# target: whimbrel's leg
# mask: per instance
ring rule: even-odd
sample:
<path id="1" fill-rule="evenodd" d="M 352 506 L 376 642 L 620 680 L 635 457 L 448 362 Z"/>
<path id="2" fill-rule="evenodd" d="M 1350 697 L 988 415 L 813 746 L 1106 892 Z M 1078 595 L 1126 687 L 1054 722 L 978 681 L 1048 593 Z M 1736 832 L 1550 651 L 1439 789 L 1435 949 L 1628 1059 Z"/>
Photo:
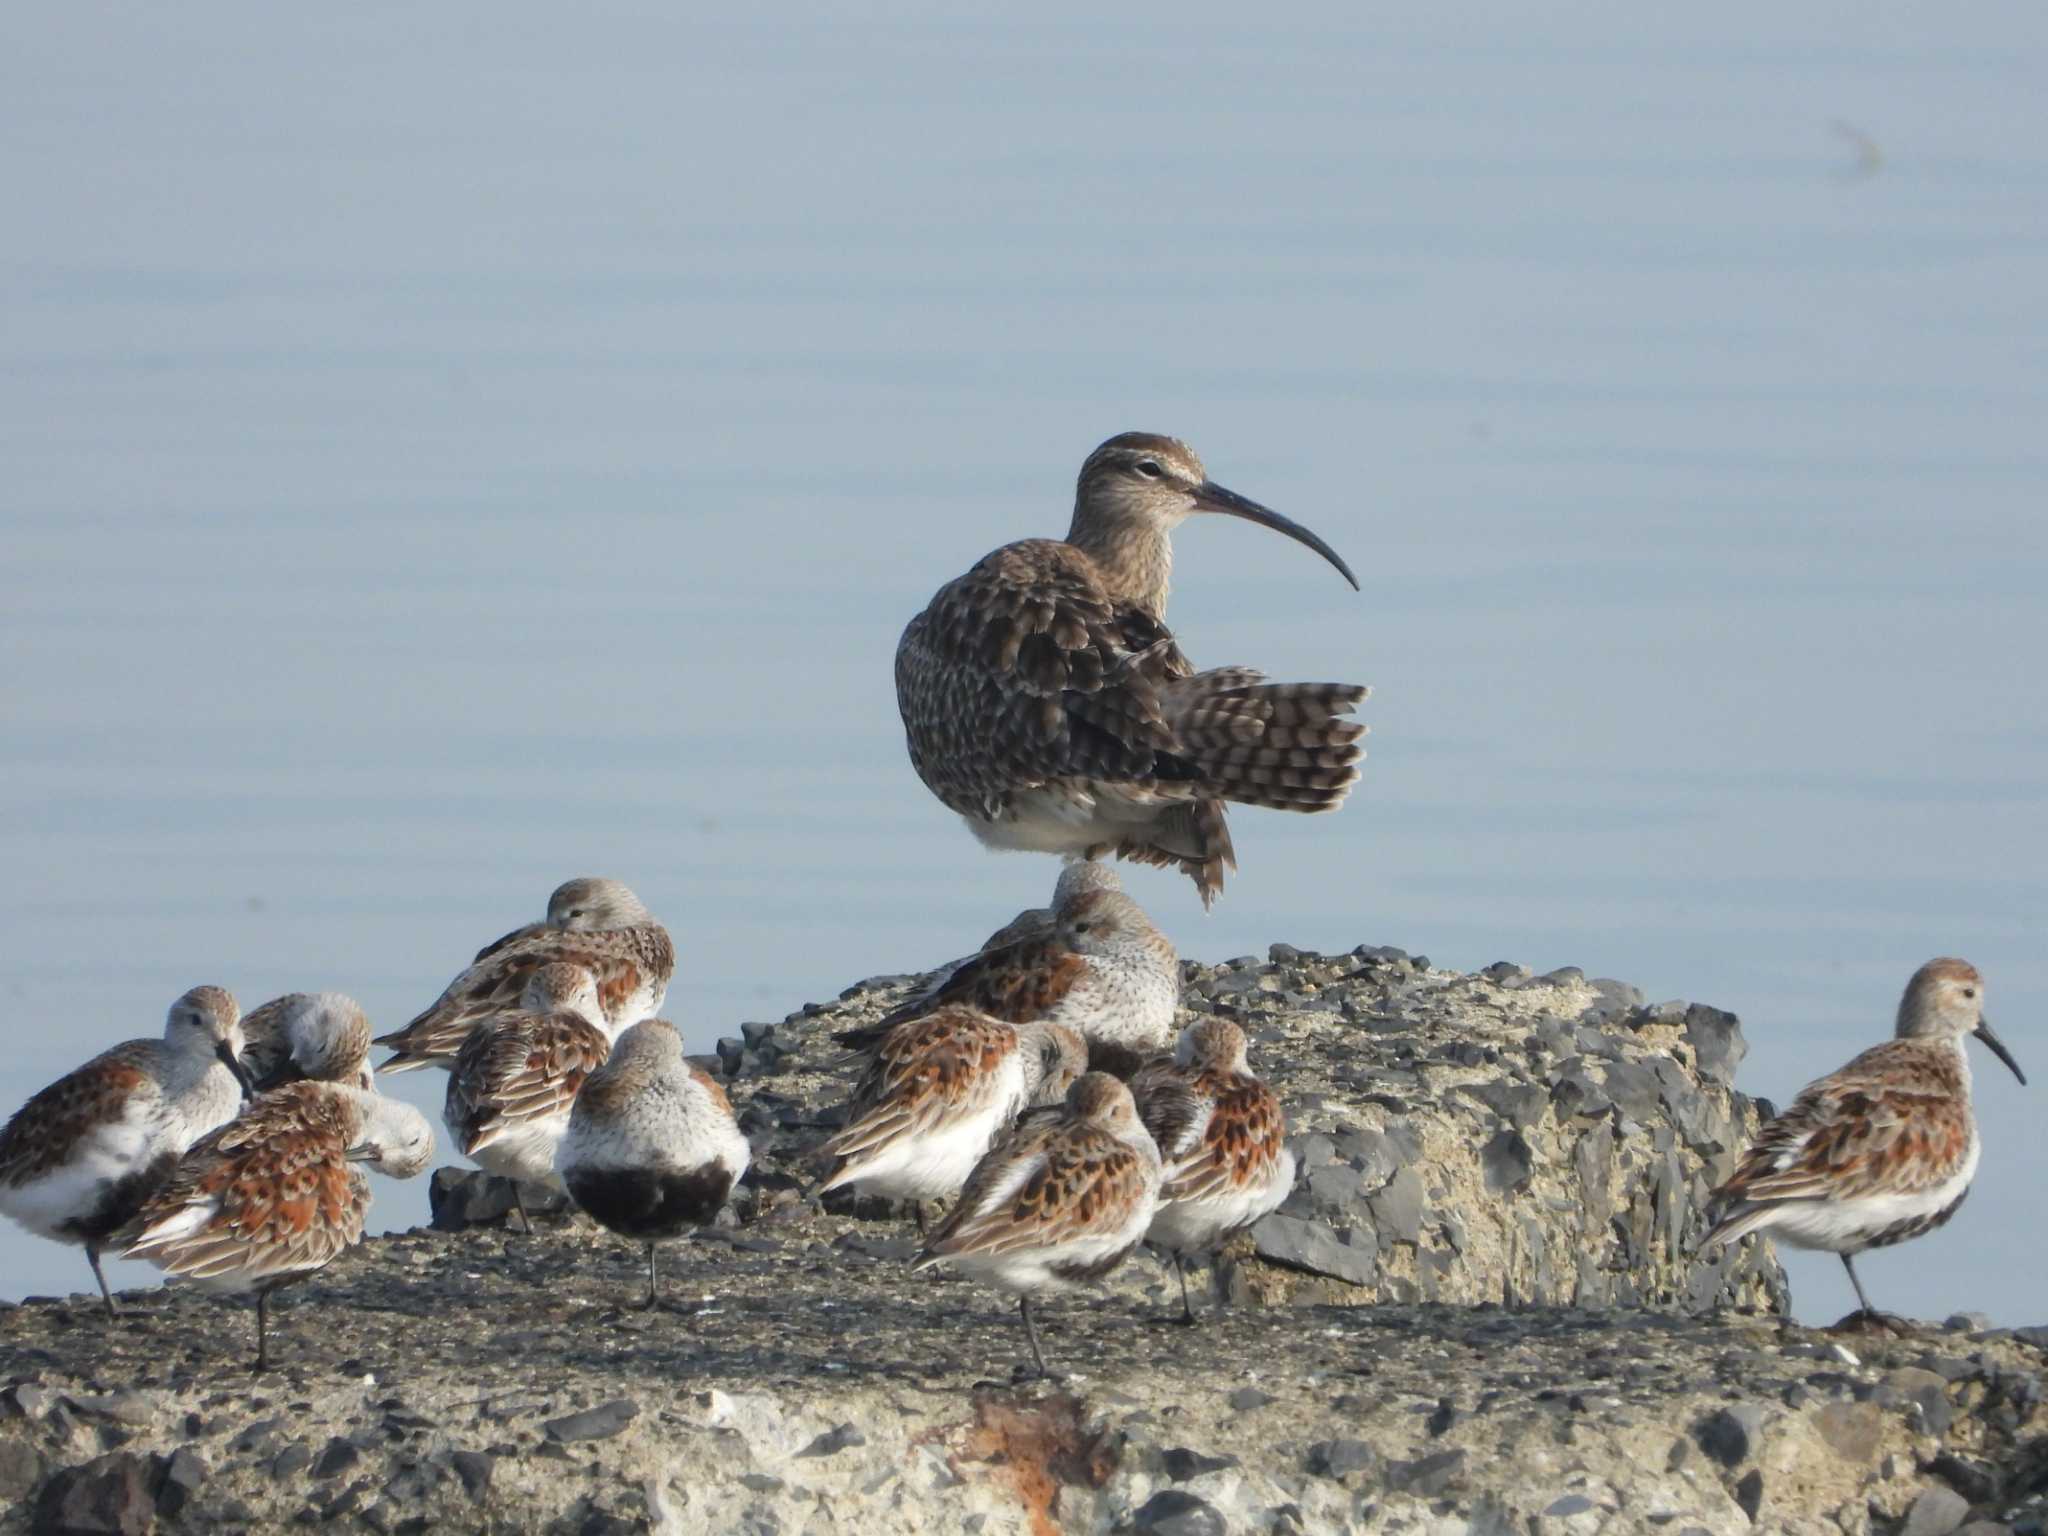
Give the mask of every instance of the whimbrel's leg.
<path id="1" fill-rule="evenodd" d="M 115 1317 L 116 1313 L 101 1265 L 98 1244 L 89 1242 L 84 1245 L 88 1261 L 102 1294 L 106 1316 L 110 1320 Z"/>

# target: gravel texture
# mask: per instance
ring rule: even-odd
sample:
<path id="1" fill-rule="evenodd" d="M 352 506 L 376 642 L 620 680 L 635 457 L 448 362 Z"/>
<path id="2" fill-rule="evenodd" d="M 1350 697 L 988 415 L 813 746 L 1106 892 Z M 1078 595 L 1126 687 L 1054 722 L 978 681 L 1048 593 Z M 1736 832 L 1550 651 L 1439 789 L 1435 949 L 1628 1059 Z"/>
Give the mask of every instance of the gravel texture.
<path id="1" fill-rule="evenodd" d="M 751 1024 L 715 1054 L 757 1150 L 758 1165 L 724 1224 L 665 1254 L 663 1304 L 640 1312 L 643 1257 L 574 1215 L 547 1216 L 529 1237 L 482 1176 L 440 1178 L 434 1228 L 372 1241 L 273 1304 L 271 1375 L 252 1379 L 249 1305 L 179 1288 L 129 1294 L 111 1327 L 84 1295 L 0 1310 L 0 1533 L 275 1529 L 743 1532 L 1515 1532 L 2041 1532 L 2048 1529 L 2048 1329 L 1998 1330 L 1967 1316 L 1894 1338 L 1835 1339 L 1784 1322 L 1785 1281 L 1767 1247 L 1750 1244 L 1708 1266 L 1687 1261 L 1705 1191 L 1755 1124 L 1755 1108 L 1727 1087 L 1743 1046 L 1733 1018 L 1570 973 L 1451 975 L 1389 950 L 1320 958 L 1277 946 L 1271 958 L 1188 969 L 1187 1006 L 1238 1017 L 1291 1113 L 1302 1168 L 1294 1199 L 1207 1272 L 1203 1327 L 1176 1328 L 1171 1275 L 1141 1254 L 1096 1292 L 1056 1299 L 1043 1310 L 1046 1346 L 1065 1383 L 1017 1383 L 1022 1335 L 1004 1299 L 949 1275 L 907 1275 L 908 1222 L 878 1204 L 822 1209 L 804 1201 L 810 1151 L 834 1125 L 850 1071 L 827 1035 L 889 1007 L 909 978 L 878 979 L 775 1025 Z"/>

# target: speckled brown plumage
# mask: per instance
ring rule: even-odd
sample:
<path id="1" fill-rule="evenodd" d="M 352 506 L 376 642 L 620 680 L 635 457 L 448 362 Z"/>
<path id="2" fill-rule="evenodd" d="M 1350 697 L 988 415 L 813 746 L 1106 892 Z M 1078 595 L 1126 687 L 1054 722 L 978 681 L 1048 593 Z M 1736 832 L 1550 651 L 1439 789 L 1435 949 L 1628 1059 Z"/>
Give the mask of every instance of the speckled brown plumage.
<path id="1" fill-rule="evenodd" d="M 458 1053 L 449 1081 L 444 1118 L 464 1155 L 472 1155 L 521 1123 L 566 1115 L 589 1074 L 607 1059 L 611 1042 L 601 1029 L 571 1014 L 523 1014 L 492 1028 L 475 1028 Z"/>
<path id="2" fill-rule="evenodd" d="M 1235 863 L 1224 812 L 1226 801 L 1308 812 L 1335 809 L 1357 777 L 1364 725 L 1343 717 L 1368 694 L 1362 685 L 1270 683 L 1246 666 L 1196 672 L 1163 622 L 1172 525 L 1194 510 L 1267 512 L 1211 485 L 1186 445 L 1148 434 L 1126 434 L 1103 445 L 1084 467 L 1069 538 L 1023 540 L 995 550 L 942 589 L 904 631 L 896 656 L 896 684 L 912 765 L 926 786 L 985 839 L 1000 846 L 1116 856 L 1185 870 L 1209 902 Z"/>

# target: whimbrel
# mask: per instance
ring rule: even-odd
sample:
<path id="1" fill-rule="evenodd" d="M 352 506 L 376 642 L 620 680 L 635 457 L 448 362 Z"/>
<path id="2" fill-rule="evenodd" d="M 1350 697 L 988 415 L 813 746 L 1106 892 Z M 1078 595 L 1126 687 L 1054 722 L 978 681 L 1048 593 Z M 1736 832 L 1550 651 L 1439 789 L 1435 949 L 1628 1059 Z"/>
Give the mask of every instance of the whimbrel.
<path id="1" fill-rule="evenodd" d="M 1095 858 L 1105 854 L 1183 870 L 1209 905 L 1236 864 L 1224 813 L 1227 801 L 1312 813 L 1336 808 L 1357 778 L 1364 725 L 1344 717 L 1369 691 L 1353 684 L 1271 684 L 1249 666 L 1195 671 L 1165 625 L 1173 528 L 1195 512 L 1228 513 L 1282 532 L 1315 550 L 1358 586 L 1346 563 L 1314 532 L 1211 481 L 1188 445 L 1164 436 L 1128 432 L 1106 441 L 1083 463 L 1068 536 L 1005 544 L 941 590 L 904 631 L 895 658 L 898 699 L 913 765 L 926 786 L 988 846 Z"/>

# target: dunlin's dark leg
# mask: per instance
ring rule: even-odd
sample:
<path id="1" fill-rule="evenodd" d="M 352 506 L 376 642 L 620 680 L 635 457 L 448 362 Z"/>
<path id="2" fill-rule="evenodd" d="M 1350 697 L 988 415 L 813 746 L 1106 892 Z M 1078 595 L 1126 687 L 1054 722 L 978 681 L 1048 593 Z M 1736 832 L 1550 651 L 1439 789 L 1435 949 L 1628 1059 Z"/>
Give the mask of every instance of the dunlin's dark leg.
<path id="1" fill-rule="evenodd" d="M 921 1239 L 926 1236 L 927 1224 L 923 1200 L 912 1200 L 912 1210 L 918 1235 Z"/>
<path id="2" fill-rule="evenodd" d="M 530 1235 L 535 1231 L 533 1219 L 524 1204 L 521 1185 L 515 1180 L 513 1189 L 515 1205 L 522 1219 L 523 1233 Z"/>
<path id="3" fill-rule="evenodd" d="M 258 1349 L 253 1371 L 259 1375 L 269 1368 L 267 1356 L 267 1290 L 258 1290 L 256 1312 L 258 1340 Z"/>
<path id="4" fill-rule="evenodd" d="M 648 1269 L 648 1287 L 645 1305 L 650 1310 L 656 1305 L 656 1244 L 650 1241 L 647 1245 Z"/>
<path id="5" fill-rule="evenodd" d="M 1039 1378 L 1050 1379 L 1054 1376 L 1045 1363 L 1035 1323 L 1029 1294 L 1020 1297 L 1020 1310 L 1026 1331 L 1030 1350 Z"/>
<path id="6" fill-rule="evenodd" d="M 1860 1304 L 1863 1315 L 1874 1319 L 1880 1315 L 1870 1305 L 1854 1269 L 1851 1256 L 1845 1252 L 1840 1255 Z"/>
<path id="7" fill-rule="evenodd" d="M 1177 1249 L 1172 1255 L 1175 1271 L 1180 1283 L 1180 1288 L 1183 1304 L 1183 1315 L 1180 1321 L 1183 1325 L 1192 1326 L 1196 1324 L 1197 1320 L 1191 1306 L 1185 1277 L 1183 1256 Z"/>
<path id="8" fill-rule="evenodd" d="M 101 1266 L 98 1247 L 96 1243 L 89 1242 L 84 1245 L 89 1264 L 101 1291 L 106 1315 L 110 1320 L 114 1318 L 115 1310 Z"/>

